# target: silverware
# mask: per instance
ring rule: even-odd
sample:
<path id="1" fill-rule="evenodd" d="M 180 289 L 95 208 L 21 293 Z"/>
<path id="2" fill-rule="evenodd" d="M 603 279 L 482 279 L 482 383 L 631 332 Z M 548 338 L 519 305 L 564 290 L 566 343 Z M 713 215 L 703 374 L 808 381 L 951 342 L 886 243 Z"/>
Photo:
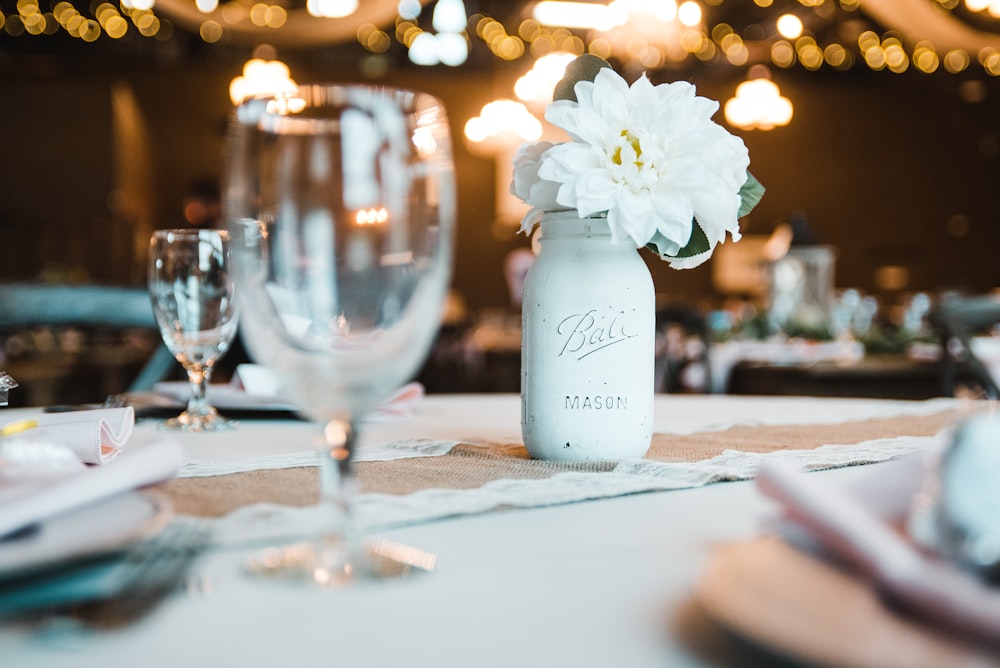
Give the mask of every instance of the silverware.
<path id="1" fill-rule="evenodd" d="M 0 371 L 0 406 L 6 406 L 8 403 L 8 396 L 9 390 L 18 387 L 18 383 L 7 373 Z"/>
<path id="2" fill-rule="evenodd" d="M 59 404 L 47 406 L 42 409 L 44 413 L 57 413 L 70 412 L 99 409 L 118 408 L 122 408 L 130 405 L 128 394 L 113 394 L 108 396 L 102 404 Z"/>
<path id="3" fill-rule="evenodd" d="M 115 595 L 96 601 L 74 605 L 69 612 L 71 617 L 89 626 L 104 628 L 115 628 L 136 622 L 151 611 L 162 601 L 185 583 L 190 564 L 208 545 L 210 533 L 204 525 L 174 521 L 164 531 L 149 539 L 140 542 L 126 554 L 121 565 L 122 570 L 120 584 Z"/>
<path id="4" fill-rule="evenodd" d="M 129 397 L 125 394 L 114 394 L 108 396 L 104 402 L 101 408 L 123 408 L 129 405 Z"/>

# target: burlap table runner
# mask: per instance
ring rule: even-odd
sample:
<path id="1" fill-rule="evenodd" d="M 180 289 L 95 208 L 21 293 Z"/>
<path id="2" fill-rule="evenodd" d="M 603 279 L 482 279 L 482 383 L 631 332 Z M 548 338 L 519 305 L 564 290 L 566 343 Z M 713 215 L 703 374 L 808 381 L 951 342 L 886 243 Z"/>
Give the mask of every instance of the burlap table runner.
<path id="1" fill-rule="evenodd" d="M 768 453 L 785 450 L 807 450 L 826 445 L 853 445 L 887 438 L 933 436 L 954 422 L 956 416 L 953 410 L 929 415 L 909 415 L 841 423 L 776 426 L 735 426 L 722 431 L 700 432 L 687 435 L 655 434 L 647 459 L 659 462 L 695 463 L 712 458 L 727 450 L 757 453 Z M 599 472 L 612 470 L 613 463 L 562 463 L 531 460 L 522 444 L 506 443 L 487 446 L 459 444 L 446 455 L 357 463 L 355 471 L 363 493 L 403 495 L 426 489 L 474 489 L 494 480 L 515 479 L 543 479 L 565 472 Z M 317 469 L 313 467 L 260 470 L 212 477 L 180 478 L 165 484 L 161 489 L 171 498 L 178 513 L 206 517 L 218 517 L 244 506 L 256 503 L 273 503 L 294 506 L 312 505 L 318 501 Z"/>

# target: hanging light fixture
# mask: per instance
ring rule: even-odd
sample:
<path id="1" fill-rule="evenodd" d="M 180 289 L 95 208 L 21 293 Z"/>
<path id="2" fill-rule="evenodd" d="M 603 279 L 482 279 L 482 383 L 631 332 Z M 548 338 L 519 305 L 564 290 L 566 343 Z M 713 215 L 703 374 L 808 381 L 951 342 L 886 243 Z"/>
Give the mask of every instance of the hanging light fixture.
<path id="1" fill-rule="evenodd" d="M 432 15 L 432 27 L 437 32 L 422 31 L 409 43 L 408 54 L 410 61 L 417 65 L 432 66 L 440 63 L 449 66 L 457 66 L 462 64 L 468 59 L 468 43 L 465 33 L 468 22 L 465 6 L 462 0 L 438 0 Z"/>
<path id="2" fill-rule="evenodd" d="M 236 77 L 231 81 L 229 89 L 230 99 L 234 105 L 238 105 L 243 101 L 252 97 L 273 94 L 281 94 L 294 95 L 298 90 L 296 82 L 291 78 L 288 66 L 280 60 L 266 60 L 259 58 L 254 58 L 247 61 L 244 66 L 242 75 Z"/>
<path id="3" fill-rule="evenodd" d="M 750 78 L 737 86 L 734 97 L 726 102 L 724 108 L 725 119 L 730 125 L 746 130 L 770 130 L 779 126 L 786 126 L 792 119 L 794 108 L 790 99 L 783 97 L 777 84 L 769 78 L 766 68 L 756 66 L 751 69 Z"/>
<path id="4" fill-rule="evenodd" d="M 538 113 L 542 113 L 552 100 L 552 93 L 555 86 L 564 75 L 567 65 L 578 56 L 568 52 L 559 51 L 544 55 L 536 60 L 531 69 L 519 78 L 514 85 L 514 94 L 527 105 Z"/>
<path id="5" fill-rule="evenodd" d="M 468 120 L 463 131 L 470 150 L 481 155 L 487 155 L 518 146 L 525 141 L 535 141 L 541 137 L 543 129 L 541 123 L 522 103 L 507 99 L 498 99 L 484 105 L 479 115 Z"/>
<path id="6" fill-rule="evenodd" d="M 432 24 L 435 31 L 439 33 L 460 33 L 464 31 L 468 22 L 465 6 L 462 0 L 438 0 L 432 15 Z"/>
<path id="7" fill-rule="evenodd" d="M 315 17 L 324 18 L 339 18 L 348 16 L 354 13 L 358 8 L 358 0 L 307 0 L 306 8 L 309 14 Z"/>

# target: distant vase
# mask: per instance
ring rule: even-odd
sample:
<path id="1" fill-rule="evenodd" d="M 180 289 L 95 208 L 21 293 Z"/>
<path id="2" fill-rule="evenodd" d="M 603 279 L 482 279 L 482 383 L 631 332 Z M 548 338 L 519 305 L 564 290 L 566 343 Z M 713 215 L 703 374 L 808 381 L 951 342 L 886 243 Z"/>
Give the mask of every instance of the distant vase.
<path id="1" fill-rule="evenodd" d="M 633 244 L 613 244 L 606 218 L 580 218 L 573 212 L 546 212 L 541 223 L 540 251 L 524 282 L 522 310 L 522 436 L 532 458 L 557 461 L 579 461 L 618 460 L 645 455 L 652 439 L 654 380 L 655 305 L 653 284 L 648 268 Z"/>

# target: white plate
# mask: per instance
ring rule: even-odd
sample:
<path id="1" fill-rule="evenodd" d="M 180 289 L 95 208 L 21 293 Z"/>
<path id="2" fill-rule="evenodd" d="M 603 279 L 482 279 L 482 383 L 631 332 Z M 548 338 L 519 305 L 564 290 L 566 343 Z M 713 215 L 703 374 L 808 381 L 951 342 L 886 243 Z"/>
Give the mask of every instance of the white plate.
<path id="1" fill-rule="evenodd" d="M 171 505 L 165 497 L 156 493 L 132 491 L 114 496 L 51 518 L 18 537 L 13 537 L 0 541 L 0 583 L 71 565 L 78 562 L 122 552 L 141 539 L 154 534 L 164 527 L 172 515 Z"/>
<path id="2" fill-rule="evenodd" d="M 972 641 L 952 634 L 937 625 L 902 613 L 889 604 L 864 580 L 823 560 L 792 547 L 775 537 L 764 537 L 723 546 L 715 551 L 696 589 L 696 600 L 710 617 L 740 635 L 779 654 L 815 667 L 866 668 L 873 666 L 905 666 L 909 668 L 938 668 L 942 666 L 1000 666 L 1000 648 L 977 645 Z"/>

